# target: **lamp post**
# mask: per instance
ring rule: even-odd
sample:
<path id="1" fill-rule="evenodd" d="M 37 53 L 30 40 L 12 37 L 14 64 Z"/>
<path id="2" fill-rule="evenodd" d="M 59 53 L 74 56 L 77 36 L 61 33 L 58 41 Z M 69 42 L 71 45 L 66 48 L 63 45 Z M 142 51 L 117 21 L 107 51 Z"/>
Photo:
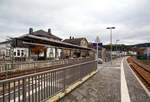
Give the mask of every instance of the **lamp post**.
<path id="1" fill-rule="evenodd" d="M 117 52 L 117 48 L 118 50 L 117 46 L 117 42 L 121 40 L 116 40 L 116 54 Z"/>
<path id="2" fill-rule="evenodd" d="M 110 40 L 111 52 L 111 65 L 112 63 L 112 29 L 115 29 L 115 27 L 108 27 L 105 29 L 110 29 Z"/>
<path id="3" fill-rule="evenodd" d="M 117 42 L 121 40 L 116 40 L 116 52 L 117 50 Z"/>
<path id="4" fill-rule="evenodd" d="M 96 55 L 97 59 L 96 57 L 97 61 L 97 67 L 98 65 L 98 44 L 100 41 L 100 40 L 99 36 L 97 36 L 95 41 L 97 46 L 96 45 L 97 49 L 97 57 Z"/>

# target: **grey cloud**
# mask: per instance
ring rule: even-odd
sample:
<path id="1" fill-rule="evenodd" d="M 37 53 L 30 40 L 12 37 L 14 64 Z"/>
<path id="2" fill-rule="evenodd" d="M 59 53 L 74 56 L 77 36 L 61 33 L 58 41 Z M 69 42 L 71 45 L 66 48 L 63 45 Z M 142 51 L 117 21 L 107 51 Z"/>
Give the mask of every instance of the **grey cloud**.
<path id="1" fill-rule="evenodd" d="M 48 28 L 52 28 L 52 32 L 58 36 L 63 38 L 67 38 L 70 36 L 82 37 L 86 37 L 90 41 L 95 41 L 96 36 L 100 36 L 101 39 L 105 44 L 109 43 L 110 38 L 110 34 L 109 30 L 105 30 L 107 26 L 114 26 L 117 28 L 113 32 L 113 38 L 114 44 L 116 39 L 120 39 L 120 43 L 130 44 L 134 42 L 137 43 L 148 42 L 150 30 L 149 28 L 150 24 L 150 14 L 148 11 L 150 8 L 149 4 L 150 4 L 149 0 L 112 0 L 114 1 L 106 0 L 62 0 L 64 1 L 57 0 L 53 1 L 47 0 L 40 1 L 42 0 L 1 0 L 0 3 L 0 35 L 4 35 L 4 38 L 1 38 L 0 40 L 4 40 L 7 36 L 18 36 L 27 33 L 29 27 L 33 27 L 34 30 L 41 29 L 47 30 Z"/>

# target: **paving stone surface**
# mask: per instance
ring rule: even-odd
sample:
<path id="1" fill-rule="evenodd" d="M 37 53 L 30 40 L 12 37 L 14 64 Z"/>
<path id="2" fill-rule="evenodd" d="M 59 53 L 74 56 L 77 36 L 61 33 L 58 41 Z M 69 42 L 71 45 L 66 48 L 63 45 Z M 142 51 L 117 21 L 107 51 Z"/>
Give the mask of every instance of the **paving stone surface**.
<path id="1" fill-rule="evenodd" d="M 98 69 L 99 71 L 96 75 L 91 78 L 74 90 L 69 94 L 67 95 L 62 99 L 58 102 L 119 102 L 121 101 L 120 84 L 120 61 L 122 60 L 116 60 L 113 65 L 112 67 L 109 62 L 102 65 L 99 65 Z M 109 67 L 106 67 L 107 66 Z"/>
<path id="2" fill-rule="evenodd" d="M 121 64 L 122 58 L 120 58 L 118 59 L 113 61 L 113 65 L 110 64 L 110 62 L 98 65 L 98 73 L 91 78 L 89 79 L 77 88 L 60 100 L 59 102 L 121 102 Z M 125 74 L 125 78 L 127 83 L 128 90 L 130 98 L 130 102 L 150 102 L 150 98 L 146 93 L 145 91 L 131 71 L 128 66 L 125 60 L 123 62 L 123 66 Z"/>

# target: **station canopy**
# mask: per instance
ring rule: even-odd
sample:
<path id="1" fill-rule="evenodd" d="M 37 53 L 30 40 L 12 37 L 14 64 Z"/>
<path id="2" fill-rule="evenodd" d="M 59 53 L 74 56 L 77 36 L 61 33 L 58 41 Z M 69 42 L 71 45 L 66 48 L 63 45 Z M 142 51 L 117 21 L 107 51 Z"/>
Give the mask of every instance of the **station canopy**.
<path id="1" fill-rule="evenodd" d="M 25 34 L 27 35 L 24 35 L 20 37 L 16 38 L 16 39 L 20 41 L 24 44 L 29 44 L 33 45 L 37 44 L 46 46 L 50 46 L 62 48 L 72 48 L 86 50 L 94 50 L 91 48 L 89 48 L 76 45 L 64 42 L 51 39 L 46 38 L 33 35 L 29 34 Z"/>

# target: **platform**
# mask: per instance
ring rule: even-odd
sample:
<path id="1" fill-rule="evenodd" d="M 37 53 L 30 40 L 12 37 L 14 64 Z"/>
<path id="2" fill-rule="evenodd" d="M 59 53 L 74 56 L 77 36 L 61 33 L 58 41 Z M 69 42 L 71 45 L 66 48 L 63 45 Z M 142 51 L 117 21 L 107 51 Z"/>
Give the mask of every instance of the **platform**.
<path id="1" fill-rule="evenodd" d="M 60 102 L 150 102 L 150 96 L 146 92 L 137 79 L 133 73 L 130 69 L 126 61 L 126 58 L 120 58 L 113 61 L 113 65 L 110 64 L 110 62 L 105 63 L 100 65 L 98 65 L 98 73 L 87 81 L 74 90 L 59 101 Z"/>

